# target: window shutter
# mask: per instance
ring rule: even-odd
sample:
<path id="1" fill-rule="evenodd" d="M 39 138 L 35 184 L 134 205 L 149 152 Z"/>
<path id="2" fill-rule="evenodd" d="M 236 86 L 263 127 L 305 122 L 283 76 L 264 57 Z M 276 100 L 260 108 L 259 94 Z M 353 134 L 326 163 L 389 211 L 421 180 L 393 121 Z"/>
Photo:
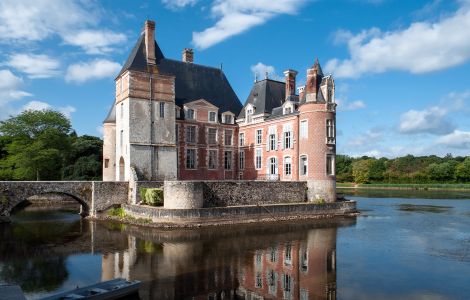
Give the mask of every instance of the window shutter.
<path id="1" fill-rule="evenodd" d="M 278 174 L 279 174 L 279 164 L 277 159 L 275 159 L 275 173 Z"/>
<path id="2" fill-rule="evenodd" d="M 269 138 L 270 140 L 270 136 L 268 133 L 267 138 L 266 147 L 266 151 L 269 151 L 270 149 L 270 142 Z"/>

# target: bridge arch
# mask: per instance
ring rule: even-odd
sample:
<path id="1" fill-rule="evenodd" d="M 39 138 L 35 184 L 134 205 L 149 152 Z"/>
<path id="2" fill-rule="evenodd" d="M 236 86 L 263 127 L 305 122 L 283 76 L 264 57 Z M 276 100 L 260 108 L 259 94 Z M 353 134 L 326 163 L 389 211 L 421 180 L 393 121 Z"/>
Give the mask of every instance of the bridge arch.
<path id="1" fill-rule="evenodd" d="M 84 217 L 88 216 L 90 213 L 90 208 L 87 202 L 79 197 L 71 193 L 65 192 L 51 191 L 47 191 L 49 192 L 37 193 L 38 194 L 31 193 L 31 195 L 27 194 L 23 196 L 15 201 L 16 205 L 12 207 L 11 206 L 10 213 L 11 213 L 17 209 L 17 208 L 22 206 L 25 202 L 30 201 L 29 199 L 34 196 L 53 195 L 62 195 L 66 196 L 71 199 L 72 199 L 80 205 L 80 214 L 83 218 Z"/>

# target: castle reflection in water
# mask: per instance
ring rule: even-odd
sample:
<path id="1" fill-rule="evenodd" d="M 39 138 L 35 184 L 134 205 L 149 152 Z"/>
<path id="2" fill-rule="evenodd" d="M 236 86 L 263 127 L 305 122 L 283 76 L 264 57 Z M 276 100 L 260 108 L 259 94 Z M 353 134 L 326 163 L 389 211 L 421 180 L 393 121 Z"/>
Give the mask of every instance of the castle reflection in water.
<path id="1" fill-rule="evenodd" d="M 124 251 L 102 254 L 102 281 L 118 277 L 142 280 L 143 284 L 140 293 L 141 299 L 303 299 L 336 299 L 336 252 L 337 224 L 324 226 L 317 228 L 305 225 L 277 225 L 271 228 L 257 229 L 249 228 L 194 231 L 168 231 L 140 233 L 138 229 L 128 231 L 127 241 L 128 247 Z M 343 221 L 342 226 L 353 221 Z"/>

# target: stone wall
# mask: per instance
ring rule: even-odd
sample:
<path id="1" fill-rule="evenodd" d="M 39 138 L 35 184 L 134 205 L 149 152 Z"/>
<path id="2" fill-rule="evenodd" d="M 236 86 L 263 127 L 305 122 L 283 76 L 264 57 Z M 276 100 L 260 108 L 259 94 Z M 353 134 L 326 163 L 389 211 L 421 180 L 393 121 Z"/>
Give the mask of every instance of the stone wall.
<path id="1" fill-rule="evenodd" d="M 204 202 L 203 207 L 219 207 L 245 205 L 268 204 L 291 203 L 297 203 L 306 202 L 307 198 L 307 183 L 302 181 L 205 181 L 203 187 L 203 194 Z"/>
<path id="2" fill-rule="evenodd" d="M 93 196 L 92 203 L 93 211 L 90 213 L 93 215 L 97 212 L 105 210 L 117 205 L 125 204 L 128 202 L 128 198 L 129 182 L 97 182 L 93 182 Z"/>
<path id="3" fill-rule="evenodd" d="M 163 181 L 138 181 L 135 183 L 136 193 L 136 202 L 139 203 L 143 201 L 140 196 L 140 189 L 143 188 L 162 188 L 163 186 Z"/>

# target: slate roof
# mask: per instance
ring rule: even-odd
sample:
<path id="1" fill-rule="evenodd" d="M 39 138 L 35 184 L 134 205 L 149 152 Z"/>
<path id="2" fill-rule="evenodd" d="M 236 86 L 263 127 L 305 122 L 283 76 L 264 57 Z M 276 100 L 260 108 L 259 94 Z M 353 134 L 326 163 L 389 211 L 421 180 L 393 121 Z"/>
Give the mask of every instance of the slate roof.
<path id="1" fill-rule="evenodd" d="M 175 76 L 175 104 L 181 107 L 186 103 L 201 99 L 204 99 L 219 108 L 219 115 L 224 112 L 230 111 L 236 115 L 241 111 L 242 105 L 227 79 L 225 75 L 221 69 L 169 59 L 165 58 L 158 44 L 155 41 L 155 52 L 157 68 L 161 74 L 171 75 Z M 123 74 L 126 70 L 147 71 L 147 67 L 145 43 L 144 34 L 141 35 L 124 65 L 119 74 Z"/>
<path id="2" fill-rule="evenodd" d="M 115 123 L 116 119 L 116 116 L 115 105 L 113 104 L 106 118 L 103 122 L 104 123 Z"/>
<path id="3" fill-rule="evenodd" d="M 255 108 L 253 114 L 269 113 L 270 114 L 272 113 L 273 109 L 282 106 L 285 99 L 285 83 L 277 81 L 270 79 L 265 79 L 260 81 L 255 82 L 242 110 L 239 115 L 239 118 L 244 118 L 245 114 L 245 109 L 248 104 L 252 104 Z"/>

